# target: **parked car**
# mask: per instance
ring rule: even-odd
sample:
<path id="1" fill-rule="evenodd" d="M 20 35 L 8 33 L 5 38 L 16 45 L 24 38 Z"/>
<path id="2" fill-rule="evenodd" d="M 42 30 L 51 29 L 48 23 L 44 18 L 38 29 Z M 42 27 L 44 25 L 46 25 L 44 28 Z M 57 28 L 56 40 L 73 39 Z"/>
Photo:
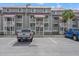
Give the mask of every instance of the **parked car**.
<path id="1" fill-rule="evenodd" d="M 32 33 L 34 32 L 29 29 L 21 29 L 23 30 L 19 30 L 16 32 L 17 36 L 17 41 L 19 42 L 23 41 L 27 41 L 32 42 L 34 34 Z"/>
<path id="2" fill-rule="evenodd" d="M 66 30 L 65 33 L 64 33 L 66 38 L 70 38 L 76 41 L 79 40 L 79 29 L 75 28 L 71 28 L 73 29 Z"/>

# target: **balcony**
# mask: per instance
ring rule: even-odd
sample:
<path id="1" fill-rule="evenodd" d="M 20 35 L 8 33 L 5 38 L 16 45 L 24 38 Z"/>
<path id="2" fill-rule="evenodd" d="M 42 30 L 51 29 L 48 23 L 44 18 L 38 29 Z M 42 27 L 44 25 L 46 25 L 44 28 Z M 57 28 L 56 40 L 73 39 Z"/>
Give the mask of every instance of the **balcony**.
<path id="1" fill-rule="evenodd" d="M 22 19 L 17 19 L 14 21 L 21 23 L 22 23 Z"/>
<path id="2" fill-rule="evenodd" d="M 54 11 L 53 13 L 52 11 L 52 15 L 62 15 L 62 12 L 58 11 Z"/>
<path id="3" fill-rule="evenodd" d="M 35 19 L 30 19 L 30 23 L 35 23 Z"/>
<path id="4" fill-rule="evenodd" d="M 43 27 L 43 23 L 36 23 L 36 27 Z"/>
<path id="5" fill-rule="evenodd" d="M 53 23 L 54 24 L 58 24 L 60 22 L 58 20 L 54 20 Z"/>

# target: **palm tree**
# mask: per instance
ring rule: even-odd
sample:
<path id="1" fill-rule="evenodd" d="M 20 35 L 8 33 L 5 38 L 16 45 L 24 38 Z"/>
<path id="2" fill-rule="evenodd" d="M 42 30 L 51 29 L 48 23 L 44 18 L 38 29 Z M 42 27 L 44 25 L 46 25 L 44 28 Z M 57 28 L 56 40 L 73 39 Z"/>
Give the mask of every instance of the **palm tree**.
<path id="1" fill-rule="evenodd" d="M 64 24 L 64 29 L 67 29 L 72 28 L 72 20 L 73 20 L 75 16 L 73 10 L 70 9 L 68 10 L 63 11 L 62 15 L 63 21 L 65 25 Z M 68 27 L 65 27 L 66 26 Z"/>

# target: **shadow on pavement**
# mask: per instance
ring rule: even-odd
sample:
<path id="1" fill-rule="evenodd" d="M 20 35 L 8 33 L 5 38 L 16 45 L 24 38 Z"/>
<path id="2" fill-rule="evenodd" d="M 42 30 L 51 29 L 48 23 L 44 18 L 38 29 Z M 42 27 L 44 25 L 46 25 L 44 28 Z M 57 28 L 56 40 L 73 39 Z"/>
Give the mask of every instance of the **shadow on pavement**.
<path id="1" fill-rule="evenodd" d="M 15 46 L 29 46 L 31 42 L 16 42 L 12 45 Z"/>
<path id="2" fill-rule="evenodd" d="M 12 45 L 13 47 L 18 46 L 24 46 L 33 47 L 37 47 L 39 45 L 33 44 L 30 43 L 32 42 L 16 42 Z"/>

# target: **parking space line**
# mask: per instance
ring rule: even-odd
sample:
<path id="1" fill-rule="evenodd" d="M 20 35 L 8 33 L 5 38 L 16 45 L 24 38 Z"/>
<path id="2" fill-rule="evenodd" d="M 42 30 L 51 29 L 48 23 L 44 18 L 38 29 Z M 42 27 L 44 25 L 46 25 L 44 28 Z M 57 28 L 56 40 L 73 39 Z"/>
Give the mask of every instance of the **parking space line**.
<path id="1" fill-rule="evenodd" d="M 9 42 L 8 45 L 12 46 L 11 45 L 17 40 L 13 40 Z"/>
<path id="2" fill-rule="evenodd" d="M 50 38 L 51 42 L 54 42 L 52 43 L 57 44 L 57 40 L 56 42 L 55 40 Z"/>

